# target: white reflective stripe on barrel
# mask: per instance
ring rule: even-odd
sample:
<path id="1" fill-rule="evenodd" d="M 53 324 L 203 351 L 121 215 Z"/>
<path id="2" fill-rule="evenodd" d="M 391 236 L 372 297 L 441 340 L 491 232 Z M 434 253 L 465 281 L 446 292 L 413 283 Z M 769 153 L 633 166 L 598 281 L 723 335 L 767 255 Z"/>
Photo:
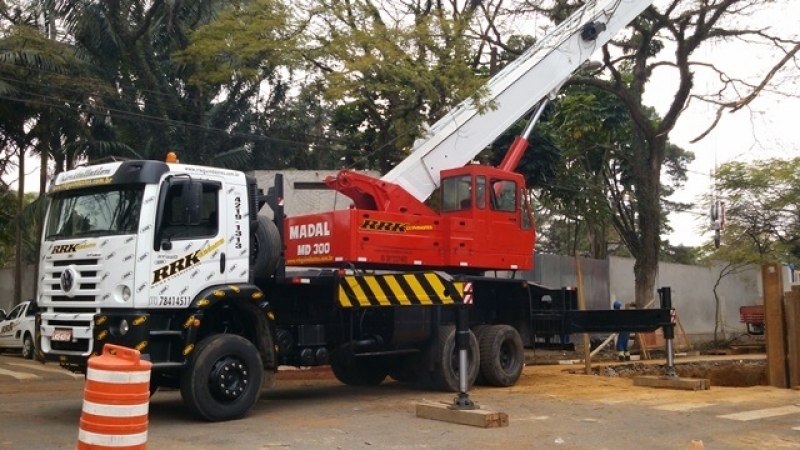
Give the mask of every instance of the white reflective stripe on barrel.
<path id="1" fill-rule="evenodd" d="M 109 435 L 93 433 L 80 429 L 78 439 L 82 442 L 91 445 L 98 445 L 110 447 L 124 447 L 145 444 L 147 440 L 147 431 L 135 434 L 119 435 Z"/>
<path id="2" fill-rule="evenodd" d="M 90 367 L 88 368 L 86 376 L 87 380 L 117 384 L 140 383 L 145 383 L 150 381 L 150 371 L 133 371 L 129 372 L 111 371 L 95 369 Z"/>
<path id="3" fill-rule="evenodd" d="M 113 417 L 134 417 L 146 415 L 148 412 L 149 403 L 134 405 L 108 405 L 95 403 L 84 399 L 82 411 L 87 413 L 100 416 Z"/>

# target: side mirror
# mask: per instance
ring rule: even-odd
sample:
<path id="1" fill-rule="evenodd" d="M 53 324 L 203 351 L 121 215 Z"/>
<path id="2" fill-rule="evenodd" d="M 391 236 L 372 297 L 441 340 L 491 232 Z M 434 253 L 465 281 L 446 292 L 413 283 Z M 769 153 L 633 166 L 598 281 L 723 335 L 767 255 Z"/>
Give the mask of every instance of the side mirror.
<path id="1" fill-rule="evenodd" d="M 201 219 L 200 215 L 203 187 L 201 182 L 195 180 L 191 180 L 183 184 L 181 194 L 181 203 L 183 210 L 183 224 L 189 226 L 195 226 L 199 224 Z"/>

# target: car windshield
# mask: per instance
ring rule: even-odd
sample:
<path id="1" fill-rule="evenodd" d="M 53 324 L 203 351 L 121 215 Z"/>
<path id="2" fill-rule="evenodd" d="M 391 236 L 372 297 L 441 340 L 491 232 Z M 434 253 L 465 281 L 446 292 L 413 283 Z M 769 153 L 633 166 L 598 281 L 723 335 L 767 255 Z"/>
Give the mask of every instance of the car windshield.
<path id="1" fill-rule="evenodd" d="M 58 193 L 51 198 L 50 212 L 45 235 L 45 240 L 66 239 L 80 237 L 137 234 L 139 217 L 143 194 L 143 188 L 118 188 L 112 189 L 71 191 Z"/>

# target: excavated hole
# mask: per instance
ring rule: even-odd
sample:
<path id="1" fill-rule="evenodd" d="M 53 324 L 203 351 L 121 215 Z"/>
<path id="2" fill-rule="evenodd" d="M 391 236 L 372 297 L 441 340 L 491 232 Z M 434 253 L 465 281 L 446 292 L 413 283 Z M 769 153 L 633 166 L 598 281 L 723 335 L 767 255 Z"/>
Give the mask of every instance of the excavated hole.
<path id="1" fill-rule="evenodd" d="M 711 361 L 676 363 L 675 368 L 678 376 L 684 378 L 700 378 L 709 379 L 711 386 L 748 387 L 768 384 L 765 360 L 733 360 L 729 361 Z M 596 375 L 630 378 L 643 375 L 664 375 L 666 367 L 665 365 L 636 363 L 601 367 L 594 370 Z"/>

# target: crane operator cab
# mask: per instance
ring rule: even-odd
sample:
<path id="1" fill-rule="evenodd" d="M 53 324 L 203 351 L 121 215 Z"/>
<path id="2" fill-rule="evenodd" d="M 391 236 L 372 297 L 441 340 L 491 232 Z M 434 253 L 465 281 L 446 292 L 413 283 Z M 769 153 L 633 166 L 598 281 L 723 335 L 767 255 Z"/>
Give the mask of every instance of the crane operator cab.
<path id="1" fill-rule="evenodd" d="M 522 269 L 532 265 L 531 261 L 535 239 L 535 233 L 531 208 L 523 178 L 520 174 L 482 165 L 468 165 L 455 169 L 442 171 L 441 194 L 442 215 L 448 219 L 451 236 L 451 251 L 468 253 L 484 259 L 491 259 L 500 267 L 517 268 Z"/>

